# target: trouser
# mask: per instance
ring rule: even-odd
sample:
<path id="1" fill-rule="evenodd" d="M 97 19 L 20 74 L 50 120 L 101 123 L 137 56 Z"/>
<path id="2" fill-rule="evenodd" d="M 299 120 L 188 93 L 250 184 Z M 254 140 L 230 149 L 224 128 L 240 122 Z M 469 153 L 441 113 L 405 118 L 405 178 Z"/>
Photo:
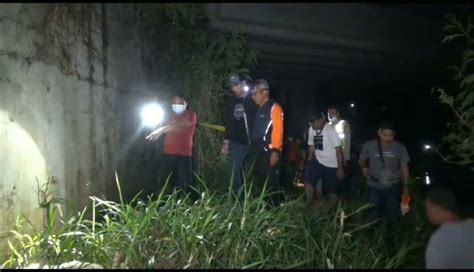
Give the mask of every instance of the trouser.
<path id="1" fill-rule="evenodd" d="M 400 217 L 400 211 L 401 191 L 400 184 L 396 184 L 386 189 L 380 189 L 368 186 L 368 191 L 369 203 L 374 206 L 370 211 L 369 217 L 370 221 L 382 218 L 386 220 L 388 238 L 393 241 L 393 237 L 395 233 L 397 224 Z"/>
<path id="2" fill-rule="evenodd" d="M 280 179 L 281 177 L 280 184 L 284 190 L 288 190 L 292 187 L 293 181 L 297 178 L 298 172 L 298 167 L 297 162 L 293 161 L 290 161 L 282 163 L 281 168 L 282 173 Z"/>
<path id="3" fill-rule="evenodd" d="M 353 176 L 354 170 L 354 166 L 352 162 L 353 161 L 347 161 L 346 165 L 344 168 L 345 178 L 342 180 L 338 180 L 338 186 L 337 190 L 338 196 L 342 196 L 348 199 L 352 197 L 356 192 L 357 190 L 356 185 L 357 187 L 357 179 L 356 181 L 354 174 Z"/>
<path id="4" fill-rule="evenodd" d="M 231 141 L 229 145 L 229 164 L 230 172 L 233 176 L 231 174 L 232 189 L 236 192 L 240 193 L 242 189 L 244 182 L 243 176 L 244 172 L 243 173 L 244 164 L 249 155 L 250 147 L 249 145 L 244 145 L 236 143 Z"/>
<path id="5" fill-rule="evenodd" d="M 322 179 L 323 196 L 326 192 L 330 195 L 335 195 L 337 191 L 337 168 L 326 167 L 320 163 L 317 159 L 313 158 L 308 164 L 305 178 L 306 182 L 311 184 L 315 190 L 317 188 L 317 184 L 320 179 Z"/>
<path id="6" fill-rule="evenodd" d="M 183 189 L 186 193 L 190 191 L 190 187 L 193 183 L 192 162 L 192 156 L 184 156 L 165 154 L 164 157 L 164 172 L 166 179 L 171 173 L 170 181 L 174 180 L 175 181 L 169 184 L 173 184 L 173 190 L 179 189 Z"/>
<path id="7" fill-rule="evenodd" d="M 254 171 L 256 179 L 259 184 L 265 184 L 268 191 L 271 196 L 267 199 L 273 204 L 278 204 L 281 200 L 281 194 L 279 178 L 280 172 L 280 162 L 273 166 L 270 165 L 270 159 L 271 151 L 264 150 L 265 145 L 262 143 L 253 143 L 251 147 L 251 152 L 252 160 L 254 163 Z"/>

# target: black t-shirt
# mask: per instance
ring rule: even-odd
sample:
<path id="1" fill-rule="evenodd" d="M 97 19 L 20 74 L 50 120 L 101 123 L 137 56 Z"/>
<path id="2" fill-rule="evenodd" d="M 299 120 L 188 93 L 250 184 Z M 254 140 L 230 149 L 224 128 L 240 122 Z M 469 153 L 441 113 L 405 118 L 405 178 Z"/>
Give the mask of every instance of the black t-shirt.
<path id="1" fill-rule="evenodd" d="M 227 107 L 226 139 L 234 142 L 240 144 L 249 144 L 249 136 L 252 134 L 257 106 L 250 96 L 248 95 L 242 98 L 240 97 L 232 96 L 228 102 Z M 245 122 L 245 118 L 247 122 L 247 127 Z"/>

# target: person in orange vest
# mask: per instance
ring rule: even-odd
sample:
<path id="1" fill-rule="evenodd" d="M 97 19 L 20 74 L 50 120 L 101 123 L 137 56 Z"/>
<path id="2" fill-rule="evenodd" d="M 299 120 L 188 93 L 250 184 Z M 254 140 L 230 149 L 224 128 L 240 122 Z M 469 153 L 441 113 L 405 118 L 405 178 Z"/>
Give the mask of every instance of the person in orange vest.
<path id="1" fill-rule="evenodd" d="M 282 108 L 277 102 L 270 98 L 270 87 L 266 80 L 260 79 L 254 82 L 254 86 L 252 92 L 252 97 L 258 107 L 255 117 L 254 128 L 252 132 L 251 149 L 252 156 L 255 163 L 254 167 L 256 174 L 257 181 L 261 184 L 267 183 L 267 187 L 270 193 L 272 193 L 271 202 L 276 205 L 281 201 L 279 176 L 280 160 L 283 147 L 283 112 Z"/>

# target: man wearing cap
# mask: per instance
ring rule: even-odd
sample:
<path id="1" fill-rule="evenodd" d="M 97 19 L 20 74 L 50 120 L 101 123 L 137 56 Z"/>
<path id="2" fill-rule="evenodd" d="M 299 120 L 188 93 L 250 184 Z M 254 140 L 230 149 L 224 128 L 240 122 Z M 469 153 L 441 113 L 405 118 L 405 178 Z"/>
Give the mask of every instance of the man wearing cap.
<path id="1" fill-rule="evenodd" d="M 234 95 L 230 99 L 227 104 L 226 123 L 226 130 L 224 142 L 221 151 L 222 155 L 229 156 L 229 161 L 231 173 L 233 173 L 233 186 L 235 190 L 240 192 L 243 182 L 242 172 L 244 163 L 248 157 L 251 141 L 251 135 L 253 128 L 257 107 L 255 103 L 248 94 L 250 81 L 250 77 L 243 75 L 231 75 L 229 79 L 229 84 Z"/>
<path id="2" fill-rule="evenodd" d="M 257 180 L 260 184 L 267 182 L 267 187 L 270 193 L 277 193 L 280 187 L 279 180 L 279 168 L 280 156 L 283 145 L 283 111 L 280 105 L 269 97 L 270 90 L 267 80 L 259 79 L 254 84 L 252 96 L 258 108 L 255 118 L 255 122 L 251 140 L 252 144 L 251 148 L 252 156 L 255 160 L 254 168 L 256 172 Z M 280 194 L 274 194 L 272 198 L 274 204 L 280 201 Z"/>

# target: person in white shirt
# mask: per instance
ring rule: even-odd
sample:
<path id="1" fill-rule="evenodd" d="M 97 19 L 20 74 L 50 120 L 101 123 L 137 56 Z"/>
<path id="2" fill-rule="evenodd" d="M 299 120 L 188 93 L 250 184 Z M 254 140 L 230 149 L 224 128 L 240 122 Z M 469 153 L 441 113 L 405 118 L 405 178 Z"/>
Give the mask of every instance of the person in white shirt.
<path id="1" fill-rule="evenodd" d="M 321 178 L 327 191 L 330 204 L 334 205 L 337 201 L 337 179 L 344 179 L 343 162 L 343 154 L 341 141 L 335 129 L 330 125 L 326 123 L 324 115 L 321 114 L 311 118 L 310 123 L 310 127 L 308 133 L 308 162 L 306 171 L 305 184 L 306 192 L 309 206 L 317 207 L 322 202 L 318 202 L 315 192 L 315 188 L 319 179 Z"/>
<path id="2" fill-rule="evenodd" d="M 351 152 L 350 154 L 351 146 L 351 129 L 349 123 L 341 118 L 341 114 L 339 108 L 335 106 L 330 106 L 328 109 L 328 118 L 330 122 L 329 124 L 335 129 L 340 139 L 342 144 L 342 148 L 344 157 L 343 164 L 345 174 L 345 178 L 343 180 L 339 180 L 337 184 L 338 184 L 337 189 L 338 196 L 344 195 L 347 199 L 356 191 L 355 184 L 351 174 L 352 173 Z"/>

